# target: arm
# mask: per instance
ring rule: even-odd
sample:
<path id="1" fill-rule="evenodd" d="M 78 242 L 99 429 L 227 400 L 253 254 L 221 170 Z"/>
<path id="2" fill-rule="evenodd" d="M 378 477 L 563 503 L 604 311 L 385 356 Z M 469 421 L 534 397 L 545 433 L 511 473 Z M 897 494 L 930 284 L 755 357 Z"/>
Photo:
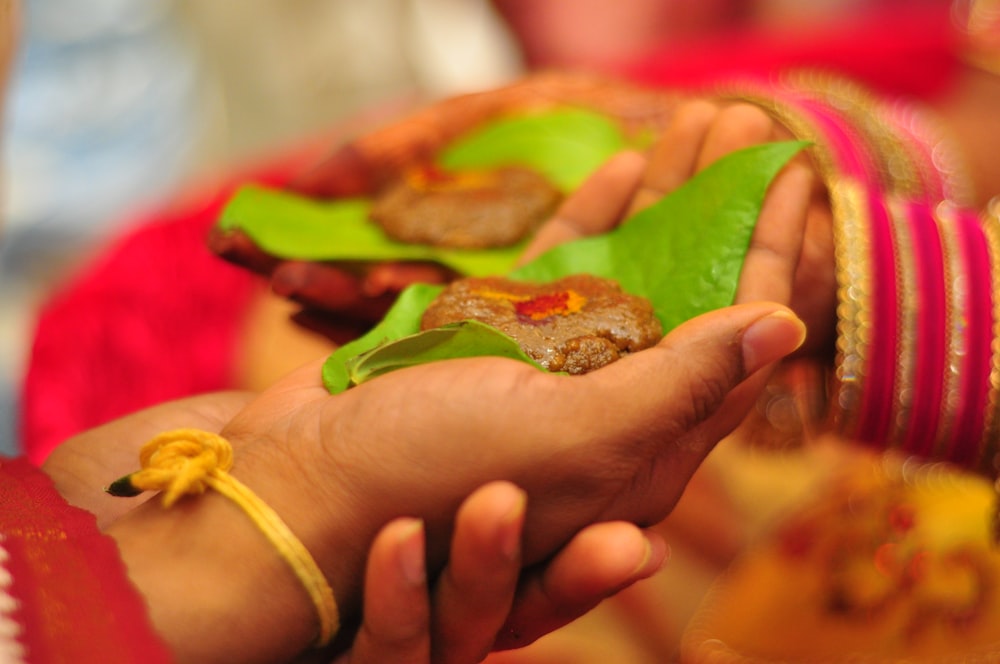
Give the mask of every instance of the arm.
<path id="1" fill-rule="evenodd" d="M 321 386 L 317 365 L 305 368 L 274 387 L 243 411 L 222 433 L 237 446 L 235 474 L 284 517 L 319 562 L 348 621 L 358 617 L 364 556 L 380 525 L 405 514 L 422 518 L 426 526 L 429 569 L 440 570 L 445 560 L 452 513 L 474 488 L 496 479 L 512 481 L 527 492 L 530 506 L 521 556 L 525 566 L 545 562 L 589 523 L 619 520 L 651 525 L 669 512 L 691 474 L 714 444 L 738 423 L 766 376 L 766 366 L 802 343 L 802 325 L 778 304 L 748 303 L 694 320 L 667 336 L 661 344 L 586 376 L 570 378 L 540 373 L 528 366 L 492 358 L 444 362 L 396 372 L 331 398 Z M 279 657 L 305 647 L 315 634 L 315 618 L 302 590 L 249 524 L 237 519 L 223 498 L 209 494 L 168 511 L 148 502 L 112 527 L 135 581 L 150 599 L 155 622 L 178 648 L 197 643 L 216 651 Z M 768 197 L 786 198 L 782 205 L 766 204 L 760 227 L 785 224 L 787 237 L 798 238 L 811 187 L 792 168 L 775 185 Z M 218 578 L 197 619 L 176 602 L 176 591 L 156 574 L 163 557 L 187 562 L 193 579 Z M 214 629 L 233 603 L 250 608 L 246 623 L 224 632 Z M 767 282 L 753 297 L 786 298 L 790 287 Z M 799 247 L 787 247 L 786 275 L 792 275 Z M 508 625 L 515 633 L 535 634 L 529 621 Z M 190 591 L 205 594 L 210 586 L 195 582 Z M 249 599 L 268 597 L 268 606 Z"/>

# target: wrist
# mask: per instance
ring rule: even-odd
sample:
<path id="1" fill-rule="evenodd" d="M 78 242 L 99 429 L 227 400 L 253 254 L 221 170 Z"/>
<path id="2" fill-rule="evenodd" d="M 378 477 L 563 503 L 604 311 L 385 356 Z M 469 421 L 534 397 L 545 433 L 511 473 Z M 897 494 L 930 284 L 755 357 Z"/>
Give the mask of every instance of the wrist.
<path id="1" fill-rule="evenodd" d="M 214 661 L 220 657 L 242 661 L 273 661 L 287 658 L 319 641 L 325 643 L 338 627 L 337 607 L 326 578 L 341 579 L 342 595 L 350 593 L 353 564 L 364 565 L 363 550 L 357 562 L 337 544 L 338 515 L 347 511 L 331 509 L 327 490 L 319 497 L 305 478 L 284 472 L 294 467 L 292 454 L 275 456 L 273 445 L 240 445 L 232 475 L 228 471 L 233 457 L 228 441 L 197 430 L 176 430 L 159 435 L 142 449 L 143 469 L 111 485 L 116 496 L 144 490 L 164 490 L 163 497 L 154 498 L 113 525 L 108 531 L 117 541 L 133 581 L 146 597 L 152 620 L 183 661 Z M 318 551 L 324 567 L 319 567 L 312 551 Z"/>
<path id="2" fill-rule="evenodd" d="M 112 525 L 107 531 L 117 542 L 130 578 L 145 598 L 153 624 L 174 651 L 178 661 L 275 661 L 289 657 L 306 646 L 315 635 L 316 615 L 305 594 L 285 562 L 240 509 L 222 496 L 211 491 L 199 497 L 188 498 L 165 510 L 156 497 Z"/>

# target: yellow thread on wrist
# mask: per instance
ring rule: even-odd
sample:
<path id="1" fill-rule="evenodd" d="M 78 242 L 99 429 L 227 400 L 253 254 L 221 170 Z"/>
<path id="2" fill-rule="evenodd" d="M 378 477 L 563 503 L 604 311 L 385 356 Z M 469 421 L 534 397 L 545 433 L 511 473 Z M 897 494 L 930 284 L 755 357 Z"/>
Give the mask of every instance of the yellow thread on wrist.
<path id="1" fill-rule="evenodd" d="M 237 504 L 277 549 L 304 587 L 317 610 L 320 626 L 317 645 L 326 645 L 339 630 L 339 614 L 333 592 L 310 553 L 277 514 L 248 488 L 226 472 L 232 467 L 232 448 L 229 442 L 217 434 L 195 429 L 180 429 L 159 434 L 140 449 L 141 470 L 120 479 L 105 489 L 113 495 L 128 496 L 151 490 L 163 491 L 163 507 L 171 507 L 182 495 L 203 493 L 208 487 L 214 489 Z"/>

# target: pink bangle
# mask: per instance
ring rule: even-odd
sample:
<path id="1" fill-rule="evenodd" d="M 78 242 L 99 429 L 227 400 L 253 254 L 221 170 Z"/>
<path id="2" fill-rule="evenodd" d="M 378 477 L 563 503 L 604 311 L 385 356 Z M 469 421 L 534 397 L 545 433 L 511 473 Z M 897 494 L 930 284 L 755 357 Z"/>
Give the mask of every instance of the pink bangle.
<path id="1" fill-rule="evenodd" d="M 899 359 L 897 344 L 900 329 L 899 320 L 900 315 L 897 260 L 890 216 L 884 199 L 877 192 L 867 191 L 868 232 L 870 237 L 870 260 L 872 267 L 872 303 L 870 307 L 871 322 L 866 383 L 861 402 L 857 435 L 866 441 L 889 441 L 894 410 L 893 404 L 896 387 L 895 375 Z"/>
<path id="2" fill-rule="evenodd" d="M 989 390 L 987 394 L 980 466 L 981 470 L 996 476 L 1000 475 L 1000 201 L 993 200 L 987 208 L 983 221 L 983 227 L 990 258 L 990 280 L 991 290 L 994 295 L 993 306 L 993 323 L 990 359 Z"/>
<path id="3" fill-rule="evenodd" d="M 958 369 L 957 416 L 946 459 L 965 467 L 973 467 L 979 462 L 980 446 L 985 425 L 987 398 L 990 389 L 991 349 L 994 325 L 991 268 L 986 239 L 977 216 L 968 211 L 940 205 L 939 213 L 955 226 L 964 274 L 958 278 L 965 281 L 965 301 L 957 303 L 963 331 L 963 353 L 958 359 L 961 363 Z"/>
<path id="4" fill-rule="evenodd" d="M 915 283 L 912 291 L 915 301 L 909 305 L 917 311 L 913 334 L 914 346 L 912 350 L 914 379 L 910 384 L 912 391 L 909 418 L 900 424 L 905 428 L 903 448 L 924 457 L 929 456 L 933 449 L 933 443 L 940 420 L 940 407 L 943 390 L 945 351 L 945 340 L 942 325 L 946 313 L 944 257 L 942 245 L 931 210 L 926 205 L 910 202 L 902 205 L 900 213 L 908 224 L 912 247 L 912 271 Z"/>
<path id="5" fill-rule="evenodd" d="M 1000 450 L 1000 307 L 993 294 L 1000 293 L 1000 223 L 985 232 L 966 206 L 971 194 L 956 157 L 929 115 L 909 105 L 881 100 L 853 84 L 827 75 L 787 76 L 769 84 L 750 84 L 739 98 L 761 105 L 798 138 L 814 142 L 810 151 L 827 186 L 833 210 L 838 292 L 837 354 L 831 408 L 832 421 L 842 435 L 877 446 L 982 469 Z"/>

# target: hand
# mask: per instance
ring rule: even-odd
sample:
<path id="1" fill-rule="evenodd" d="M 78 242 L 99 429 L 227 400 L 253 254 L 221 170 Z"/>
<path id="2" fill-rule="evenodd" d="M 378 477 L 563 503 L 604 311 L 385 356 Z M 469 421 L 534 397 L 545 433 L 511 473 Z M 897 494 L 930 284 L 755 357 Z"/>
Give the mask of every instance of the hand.
<path id="1" fill-rule="evenodd" d="M 546 561 L 587 524 L 616 520 L 655 524 L 670 511 L 692 473 L 710 449 L 740 421 L 756 394 L 747 378 L 798 346 L 802 327 L 778 305 L 763 303 L 738 306 L 705 315 L 677 328 L 659 345 L 579 378 L 544 374 L 525 364 L 494 358 L 439 362 L 389 374 L 334 397 L 320 385 L 318 366 L 307 367 L 275 386 L 241 412 L 222 433 L 237 445 L 235 474 L 283 517 L 313 554 L 333 586 L 344 617 L 358 616 L 361 573 L 368 548 L 380 526 L 403 514 L 424 518 L 428 537 L 428 566 L 437 571 L 445 560 L 453 515 L 462 497 L 491 480 L 507 479 L 526 489 L 531 506 L 522 553 L 526 566 Z M 310 644 L 316 626 L 313 610 L 295 580 L 260 535 L 224 498 L 211 493 L 164 510 L 153 500 L 117 520 L 108 531 L 116 537 L 133 580 L 148 598 L 154 623 L 190 659 L 211 660 L 211 653 L 227 652 L 244 661 L 284 659 Z M 166 563 L 183 571 L 183 584 L 162 574 Z M 511 634 L 532 631 L 530 624 L 510 623 Z M 242 610 L 241 620 L 233 623 L 234 606 Z"/>
<path id="2" fill-rule="evenodd" d="M 760 143 L 792 139 L 791 134 L 761 109 L 746 103 L 729 104 L 697 99 L 680 104 L 649 155 L 623 154 L 605 167 L 603 187 L 591 187 L 569 198 L 553 219 L 537 233 L 521 260 L 528 261 L 552 246 L 584 236 L 606 232 L 642 208 L 647 207 L 686 182 L 693 175 L 728 153 Z M 762 219 L 801 215 L 802 191 L 808 191 L 804 236 L 779 224 L 758 224 L 741 275 L 737 301 L 754 301 L 787 281 L 789 266 L 795 272 L 789 304 L 809 329 L 809 337 L 801 352 L 832 353 L 836 316 L 836 288 L 830 203 L 825 189 L 806 153 L 799 154 L 774 184 L 774 192 L 764 202 L 773 208 L 762 213 Z M 787 250 L 793 243 L 802 248 L 798 256 L 790 263 Z"/>
<path id="3" fill-rule="evenodd" d="M 551 565 L 524 575 L 519 596 L 515 599 L 520 573 L 519 544 L 526 496 L 515 486 L 501 482 L 480 487 L 459 509 L 448 565 L 437 581 L 433 595 L 427 593 L 422 521 L 411 518 L 397 518 L 378 533 L 370 552 L 365 583 L 363 624 L 346 662 L 478 662 L 491 648 L 509 614 L 514 619 L 529 610 L 532 632 L 518 634 L 522 646 L 590 610 L 604 598 L 658 571 L 667 550 L 662 538 L 625 523 L 600 524 L 582 531 Z M 147 409 L 77 435 L 54 450 L 43 466 L 64 498 L 76 506 L 94 513 L 102 528 L 153 496 L 149 493 L 126 499 L 109 496 L 101 486 L 135 469 L 140 443 L 164 430 L 187 426 L 218 432 L 228 420 L 254 397 L 251 393 L 227 392 L 189 398 Z M 170 578 L 169 567 L 161 572 Z M 433 641 L 435 656 L 430 660 Z"/>
<path id="4" fill-rule="evenodd" d="M 425 520 L 429 568 L 437 571 L 445 562 L 453 515 L 461 500 L 480 485 L 499 479 L 511 480 L 528 492 L 531 507 L 522 552 L 525 565 L 544 563 L 586 525 L 615 519 L 652 525 L 668 514 L 706 453 L 742 419 L 768 377 L 767 366 L 799 347 L 805 330 L 780 302 L 788 301 L 812 188 L 808 170 L 792 166 L 779 175 L 767 195 L 741 281 L 740 296 L 746 303 L 696 318 L 672 331 L 660 344 L 584 376 L 568 377 L 543 373 L 521 363 L 492 358 L 440 362 L 388 374 L 332 398 L 321 386 L 318 366 L 309 366 L 281 381 L 244 409 L 222 432 L 238 447 L 235 473 L 277 511 L 308 546 L 330 580 L 345 616 L 357 615 L 364 559 L 379 527 L 404 513 Z M 247 523 L 232 518 L 232 508 L 223 498 L 208 495 L 167 512 L 145 504 L 112 526 L 135 583 L 150 597 L 154 621 L 177 645 L 276 659 L 308 645 L 316 620 L 295 581 Z M 628 153 L 613 161 L 567 202 L 552 228 L 572 233 L 613 224 L 602 212 L 588 217 L 582 211 L 624 211 L 646 177 L 642 156 Z M 193 597 L 212 592 L 197 620 L 177 604 L 178 589 L 157 574 L 157 563 L 165 558 L 189 566 Z M 243 622 L 224 631 L 212 629 L 235 605 L 247 608 Z M 596 209 L 572 201 L 612 201 Z M 512 633 L 532 631 L 523 624 L 511 623 Z M 766 265 L 771 272 L 761 277 L 752 267 Z M 269 607 L 248 599 L 268 596 Z M 207 659 L 206 651 L 187 654 Z"/>
<path id="5" fill-rule="evenodd" d="M 629 215 L 671 192 L 714 161 L 728 153 L 760 143 L 791 139 L 792 135 L 760 108 L 746 103 L 728 104 L 699 100 L 682 104 L 651 153 L 640 190 L 633 198 L 628 211 Z M 836 322 L 836 287 L 831 208 L 826 190 L 806 152 L 797 156 L 792 165 L 798 172 L 794 177 L 808 182 L 792 186 L 810 186 L 804 238 L 798 239 L 802 250 L 796 262 L 790 306 L 807 325 L 809 335 L 801 353 L 832 355 Z M 783 245 L 788 241 L 779 225 L 758 225 L 742 275 L 736 301 L 752 301 L 773 286 L 772 282 L 784 283 L 787 260 Z M 779 195 L 769 197 L 767 202 L 774 206 L 800 205 L 802 201 Z M 774 214 L 798 214 L 797 207 L 785 211 L 775 210 Z"/>
<path id="6" fill-rule="evenodd" d="M 507 482 L 494 482 L 475 491 L 458 510 L 448 563 L 429 594 L 424 563 L 424 535 L 421 521 L 409 517 L 395 520 L 381 530 L 372 545 L 365 579 L 363 621 L 350 651 L 337 659 L 335 664 L 378 664 L 385 662 L 421 664 L 460 664 L 480 661 L 496 646 L 496 637 L 511 614 L 512 622 L 531 625 L 534 633 L 521 633 L 515 645 L 520 646 L 591 609 L 605 597 L 658 570 L 668 549 L 659 537 L 622 522 L 595 525 L 581 532 L 541 573 L 525 573 L 520 593 L 515 597 L 520 571 L 519 541 L 525 513 L 525 494 Z M 535 602 L 531 595 L 544 592 L 545 602 Z M 527 607 L 532 615 L 517 615 Z"/>
<path id="7" fill-rule="evenodd" d="M 183 427 L 193 427 L 217 433 L 237 413 L 253 399 L 253 393 L 232 391 L 201 395 L 167 403 L 132 414 L 74 436 L 55 448 L 41 466 L 52 480 L 56 489 L 69 503 L 95 514 L 99 528 L 105 528 L 123 514 L 149 499 L 149 493 L 130 498 L 112 497 L 102 489 L 110 482 L 135 470 L 141 445 L 160 432 Z"/>
<path id="8" fill-rule="evenodd" d="M 679 97 L 675 94 L 638 88 L 621 83 L 579 74 L 540 73 L 500 89 L 446 99 L 416 112 L 394 124 L 345 144 L 289 184 L 292 191 L 318 198 L 369 196 L 408 165 L 432 158 L 444 145 L 471 129 L 512 110 L 574 104 L 605 112 L 631 128 L 660 128 L 668 120 Z M 297 322 L 336 339 L 347 321 L 351 329 L 378 321 L 401 290 L 413 282 L 441 283 L 455 276 L 438 265 L 423 263 L 385 263 L 347 264 L 280 260 L 263 252 L 244 233 L 214 231 L 209 240 L 210 248 L 224 258 L 269 277 L 274 291 L 303 305 L 303 312 L 296 317 Z"/>

